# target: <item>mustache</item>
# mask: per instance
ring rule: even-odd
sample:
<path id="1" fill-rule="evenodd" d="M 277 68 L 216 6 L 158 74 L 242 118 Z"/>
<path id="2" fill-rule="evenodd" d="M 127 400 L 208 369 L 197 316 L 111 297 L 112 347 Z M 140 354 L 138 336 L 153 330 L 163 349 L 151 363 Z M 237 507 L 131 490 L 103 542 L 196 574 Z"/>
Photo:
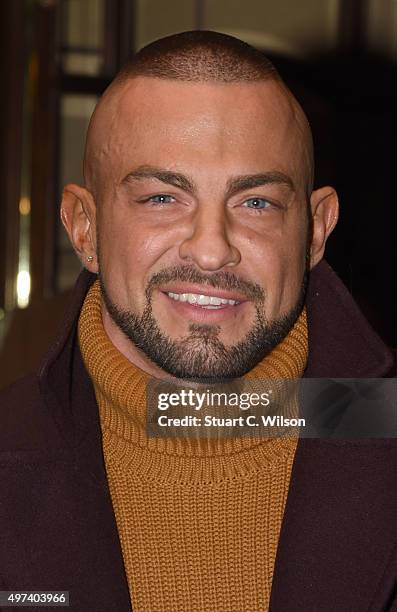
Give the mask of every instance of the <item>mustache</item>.
<path id="1" fill-rule="evenodd" d="M 252 301 L 263 302 L 265 298 L 265 292 L 261 286 L 248 280 L 242 279 L 231 273 L 225 271 L 215 272 L 210 275 L 205 275 L 196 269 L 189 266 L 175 266 L 156 273 L 151 277 L 145 292 L 148 302 L 154 289 L 164 284 L 174 281 L 188 282 L 198 284 L 206 285 L 214 288 L 228 290 L 235 290 L 244 295 Z"/>

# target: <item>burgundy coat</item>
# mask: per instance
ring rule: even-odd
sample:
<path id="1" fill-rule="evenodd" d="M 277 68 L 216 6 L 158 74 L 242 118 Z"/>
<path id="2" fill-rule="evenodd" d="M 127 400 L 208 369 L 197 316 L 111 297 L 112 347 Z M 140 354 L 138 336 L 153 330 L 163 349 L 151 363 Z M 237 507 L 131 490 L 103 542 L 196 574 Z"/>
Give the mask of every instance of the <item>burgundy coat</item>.
<path id="1" fill-rule="evenodd" d="M 60 335 L 51 348 L 38 374 L 25 378 L 0 394 L 0 590 L 69 590 L 72 611 L 125 612 L 131 609 L 119 540 L 104 466 L 98 410 L 92 385 L 82 361 L 77 340 L 77 320 L 85 294 L 94 276 L 84 271 L 78 280 L 69 312 Z M 301 439 L 298 444 L 276 560 L 270 608 L 271 612 L 378 612 L 397 609 L 397 441 L 390 439 L 346 441 Z M 362 316 L 345 288 L 326 263 L 322 261 L 311 274 L 307 301 L 309 333 L 309 359 L 305 377 L 382 377 L 388 375 L 393 364 L 393 357 Z"/>

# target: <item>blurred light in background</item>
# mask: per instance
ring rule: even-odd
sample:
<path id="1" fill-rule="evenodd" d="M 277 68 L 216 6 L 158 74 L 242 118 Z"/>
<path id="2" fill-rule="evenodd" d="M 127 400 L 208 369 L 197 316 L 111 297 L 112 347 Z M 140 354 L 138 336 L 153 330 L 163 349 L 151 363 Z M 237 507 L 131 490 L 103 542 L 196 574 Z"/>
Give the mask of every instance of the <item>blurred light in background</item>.
<path id="1" fill-rule="evenodd" d="M 17 280 L 17 303 L 18 307 L 22 308 L 26 308 L 28 306 L 29 302 L 31 284 L 30 275 L 27 270 L 22 270 L 18 273 Z"/>
<path id="2" fill-rule="evenodd" d="M 26 308 L 29 304 L 31 287 L 30 266 L 30 221 L 31 205 L 30 198 L 24 195 L 20 198 L 19 205 L 20 220 L 19 223 L 20 228 L 19 237 L 19 255 L 18 270 L 16 286 L 16 298 L 17 306 L 21 308 Z"/>
<path id="3" fill-rule="evenodd" d="M 21 215 L 25 216 L 30 214 L 31 207 L 30 204 L 30 199 L 26 197 L 22 197 L 20 200 L 19 207 L 19 211 Z"/>

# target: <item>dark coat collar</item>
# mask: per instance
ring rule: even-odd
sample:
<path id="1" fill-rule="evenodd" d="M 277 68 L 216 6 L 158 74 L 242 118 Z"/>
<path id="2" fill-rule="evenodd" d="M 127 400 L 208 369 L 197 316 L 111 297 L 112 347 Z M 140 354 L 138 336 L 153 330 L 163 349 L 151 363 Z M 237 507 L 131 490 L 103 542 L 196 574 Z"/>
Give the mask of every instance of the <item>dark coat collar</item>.
<path id="1" fill-rule="evenodd" d="M 310 276 L 307 298 L 308 328 L 309 334 L 309 355 L 305 377 L 318 378 L 332 377 L 337 378 L 380 378 L 388 375 L 393 366 L 394 360 L 392 353 L 369 325 L 344 285 L 326 262 L 322 261 L 312 272 Z"/>

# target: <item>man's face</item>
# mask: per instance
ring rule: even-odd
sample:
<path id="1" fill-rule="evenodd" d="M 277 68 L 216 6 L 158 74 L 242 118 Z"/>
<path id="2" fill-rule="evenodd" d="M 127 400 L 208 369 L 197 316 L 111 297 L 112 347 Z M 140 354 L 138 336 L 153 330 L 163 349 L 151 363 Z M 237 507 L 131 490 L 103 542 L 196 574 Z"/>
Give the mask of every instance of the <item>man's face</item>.
<path id="1" fill-rule="evenodd" d="M 106 115 L 106 138 L 95 155 L 101 175 L 97 190 L 97 231 L 99 266 L 106 307 L 114 322 L 161 368 L 176 376 L 189 378 L 232 377 L 244 374 L 281 340 L 295 320 L 302 305 L 308 235 L 306 158 L 302 132 L 293 107 L 278 83 L 193 83 L 139 77 L 124 85 Z"/>

